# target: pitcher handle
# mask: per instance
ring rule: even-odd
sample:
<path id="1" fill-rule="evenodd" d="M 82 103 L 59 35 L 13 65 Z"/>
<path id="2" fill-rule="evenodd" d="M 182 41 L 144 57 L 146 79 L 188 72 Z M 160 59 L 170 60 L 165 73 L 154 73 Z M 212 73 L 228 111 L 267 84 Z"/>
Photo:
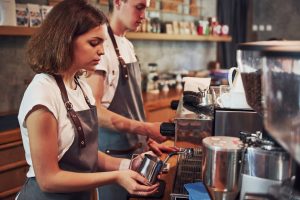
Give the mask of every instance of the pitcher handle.
<path id="1" fill-rule="evenodd" d="M 235 84 L 236 84 L 237 78 L 240 72 L 238 68 L 236 67 L 231 67 L 228 72 L 228 81 L 230 88 L 234 88 Z M 235 70 L 236 72 L 236 73 L 233 79 L 233 74 Z"/>

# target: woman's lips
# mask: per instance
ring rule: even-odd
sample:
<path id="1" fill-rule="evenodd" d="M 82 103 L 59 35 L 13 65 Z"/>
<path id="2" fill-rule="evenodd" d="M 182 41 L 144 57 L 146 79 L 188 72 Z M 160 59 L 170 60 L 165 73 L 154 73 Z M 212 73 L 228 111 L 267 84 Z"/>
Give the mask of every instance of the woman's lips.
<path id="1" fill-rule="evenodd" d="M 96 59 L 91 62 L 94 64 L 98 64 L 100 61 L 100 59 Z"/>

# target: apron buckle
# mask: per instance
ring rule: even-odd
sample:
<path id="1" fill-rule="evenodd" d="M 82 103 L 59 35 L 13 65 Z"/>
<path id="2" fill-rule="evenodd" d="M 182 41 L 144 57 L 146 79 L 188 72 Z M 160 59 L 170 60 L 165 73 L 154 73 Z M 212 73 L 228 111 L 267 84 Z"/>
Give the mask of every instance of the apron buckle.
<path id="1" fill-rule="evenodd" d="M 65 104 L 65 106 L 68 111 L 73 110 L 73 106 L 71 102 L 70 101 L 66 101 Z"/>

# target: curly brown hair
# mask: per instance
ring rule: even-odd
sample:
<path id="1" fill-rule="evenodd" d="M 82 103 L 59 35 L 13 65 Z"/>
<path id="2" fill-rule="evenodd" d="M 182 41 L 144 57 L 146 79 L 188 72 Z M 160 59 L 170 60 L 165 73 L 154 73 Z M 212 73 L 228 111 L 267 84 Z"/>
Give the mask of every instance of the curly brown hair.
<path id="1" fill-rule="evenodd" d="M 48 14 L 41 26 L 31 38 L 28 43 L 27 50 L 28 63 L 35 73 L 42 73 L 55 74 L 67 71 L 71 65 L 73 58 L 73 41 L 79 36 L 100 25 L 107 24 L 107 19 L 103 12 L 89 4 L 84 0 L 65 0 L 53 7 L 53 8 Z"/>

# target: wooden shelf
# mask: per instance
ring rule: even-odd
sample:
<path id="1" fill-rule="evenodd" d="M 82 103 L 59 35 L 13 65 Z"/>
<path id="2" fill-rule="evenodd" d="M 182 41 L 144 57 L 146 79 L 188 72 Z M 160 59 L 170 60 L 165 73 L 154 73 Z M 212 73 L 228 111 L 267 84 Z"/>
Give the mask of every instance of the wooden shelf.
<path id="1" fill-rule="evenodd" d="M 230 42 L 232 37 L 228 36 L 210 36 L 188 35 L 170 34 L 156 33 L 152 33 L 130 32 L 125 36 L 129 39 L 136 40 L 158 40 L 163 41 L 161 40 L 170 41 L 202 41 L 221 42 Z M 0 26 L 0 35 L 5 36 L 30 36 L 38 29 L 36 28 L 23 27 L 9 26 Z"/>
<path id="2" fill-rule="evenodd" d="M 0 35 L 5 36 L 30 36 L 38 29 L 36 28 L 23 27 L 11 26 L 0 26 Z"/>
<path id="3" fill-rule="evenodd" d="M 134 32 L 130 32 L 126 34 L 126 36 L 128 39 L 137 40 L 156 40 L 175 41 L 199 41 L 218 42 L 229 42 L 233 39 L 229 36 L 214 36 L 208 35 L 210 36 L 191 35 L 170 34 L 156 33 L 148 33 Z"/>

